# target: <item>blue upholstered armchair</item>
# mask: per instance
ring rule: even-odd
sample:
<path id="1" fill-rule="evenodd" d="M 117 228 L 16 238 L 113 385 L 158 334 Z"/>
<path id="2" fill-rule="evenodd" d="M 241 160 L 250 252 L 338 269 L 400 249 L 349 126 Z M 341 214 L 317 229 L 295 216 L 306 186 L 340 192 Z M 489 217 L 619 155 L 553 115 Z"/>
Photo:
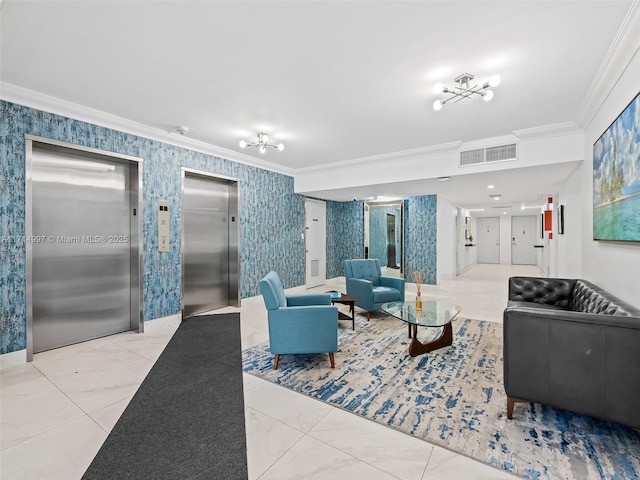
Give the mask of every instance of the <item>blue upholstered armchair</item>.
<path id="1" fill-rule="evenodd" d="M 380 309 L 383 303 L 396 301 L 404 302 L 405 294 L 405 283 L 404 279 L 392 277 L 382 276 L 381 269 L 378 259 L 358 259 L 354 260 L 344 260 L 344 266 L 347 295 L 357 298 L 356 305 L 361 308 L 367 311 L 367 319 L 370 320 L 370 313 Z"/>
<path id="2" fill-rule="evenodd" d="M 338 307 L 332 306 L 329 293 L 295 294 L 286 295 L 281 280 L 275 272 L 271 271 L 258 283 L 268 312 L 268 318 L 270 350 L 275 356 L 274 361 L 274 370 L 278 367 L 280 355 L 291 354 L 329 353 L 331 368 L 335 368 L 335 359 L 334 354 L 338 348 Z"/>

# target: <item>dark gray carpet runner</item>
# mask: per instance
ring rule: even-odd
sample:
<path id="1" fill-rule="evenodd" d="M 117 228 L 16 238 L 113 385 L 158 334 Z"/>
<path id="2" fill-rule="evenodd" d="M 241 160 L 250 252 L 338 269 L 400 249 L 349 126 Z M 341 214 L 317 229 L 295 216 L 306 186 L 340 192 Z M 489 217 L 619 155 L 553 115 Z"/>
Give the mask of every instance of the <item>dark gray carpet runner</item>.
<path id="1" fill-rule="evenodd" d="M 186 479 L 247 480 L 246 442 L 239 313 L 191 317 L 184 320 L 151 370 L 83 476 L 83 480 L 146 479 Z"/>

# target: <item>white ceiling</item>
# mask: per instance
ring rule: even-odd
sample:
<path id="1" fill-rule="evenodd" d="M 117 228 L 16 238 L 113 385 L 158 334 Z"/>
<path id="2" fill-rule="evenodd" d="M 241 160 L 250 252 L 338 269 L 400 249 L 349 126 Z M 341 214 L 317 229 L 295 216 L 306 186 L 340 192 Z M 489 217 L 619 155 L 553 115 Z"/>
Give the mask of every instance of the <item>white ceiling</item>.
<path id="1" fill-rule="evenodd" d="M 316 166 L 459 141 L 465 142 L 506 135 L 513 131 L 579 120 L 580 109 L 633 1 L 395 1 L 53 1 L 45 2 L 6 0 L 2 5 L 0 80 L 170 132 L 182 124 L 190 129 L 189 137 L 218 147 L 249 154 L 291 171 Z M 472 73 L 482 83 L 495 73 L 503 77 L 492 101 L 466 100 L 435 112 L 431 105 L 438 97 L 431 88 L 436 81 L 452 86 L 454 77 L 464 72 Z M 447 192 L 451 200 L 463 206 L 486 202 L 488 180 L 484 175 L 469 175 L 444 184 L 430 183 L 431 193 L 420 186 L 420 194 Z M 537 170 L 504 172 L 505 180 L 524 197 L 554 191 L 549 178 L 561 183 L 577 166 L 569 163 L 546 177 Z M 270 150 L 264 155 L 238 148 L 239 139 L 253 140 L 258 131 L 268 132 L 273 141 L 285 143 L 285 152 Z M 362 189 L 362 196 L 410 194 L 413 185 L 409 184 Z"/>

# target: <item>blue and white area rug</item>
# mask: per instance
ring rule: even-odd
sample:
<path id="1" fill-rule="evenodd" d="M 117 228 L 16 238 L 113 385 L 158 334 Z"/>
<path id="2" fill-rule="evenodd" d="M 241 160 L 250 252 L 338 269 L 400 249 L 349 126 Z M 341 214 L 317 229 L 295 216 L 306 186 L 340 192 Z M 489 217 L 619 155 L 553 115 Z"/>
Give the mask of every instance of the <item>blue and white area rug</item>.
<path id="1" fill-rule="evenodd" d="M 331 404 L 369 419 L 529 479 L 553 480 L 640 479 L 640 433 L 624 426 L 536 404 L 516 403 L 513 420 L 506 419 L 506 397 L 503 386 L 502 359 L 502 324 L 463 319 L 453 320 L 454 340 L 452 346 L 413 358 L 408 353 L 407 327 L 402 321 L 377 313 L 368 323 L 363 316 L 356 316 L 356 330 L 341 324 L 335 370 L 331 369 L 327 355 L 282 355 L 278 370 L 273 370 L 273 357 L 266 343 L 243 351 L 243 369 L 248 373 Z M 421 329 L 418 336 L 424 341 L 429 329 Z"/>

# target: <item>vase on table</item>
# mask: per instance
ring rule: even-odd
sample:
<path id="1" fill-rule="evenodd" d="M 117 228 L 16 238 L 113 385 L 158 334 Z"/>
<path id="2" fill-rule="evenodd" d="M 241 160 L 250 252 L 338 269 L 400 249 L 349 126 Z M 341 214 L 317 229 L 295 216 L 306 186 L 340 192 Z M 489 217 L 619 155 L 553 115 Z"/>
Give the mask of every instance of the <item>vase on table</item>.
<path id="1" fill-rule="evenodd" d="M 422 308 L 421 289 L 422 280 L 423 276 L 421 271 L 414 271 L 413 274 L 414 282 L 415 280 L 417 290 L 415 308 L 416 306 L 416 310 L 421 310 Z"/>

